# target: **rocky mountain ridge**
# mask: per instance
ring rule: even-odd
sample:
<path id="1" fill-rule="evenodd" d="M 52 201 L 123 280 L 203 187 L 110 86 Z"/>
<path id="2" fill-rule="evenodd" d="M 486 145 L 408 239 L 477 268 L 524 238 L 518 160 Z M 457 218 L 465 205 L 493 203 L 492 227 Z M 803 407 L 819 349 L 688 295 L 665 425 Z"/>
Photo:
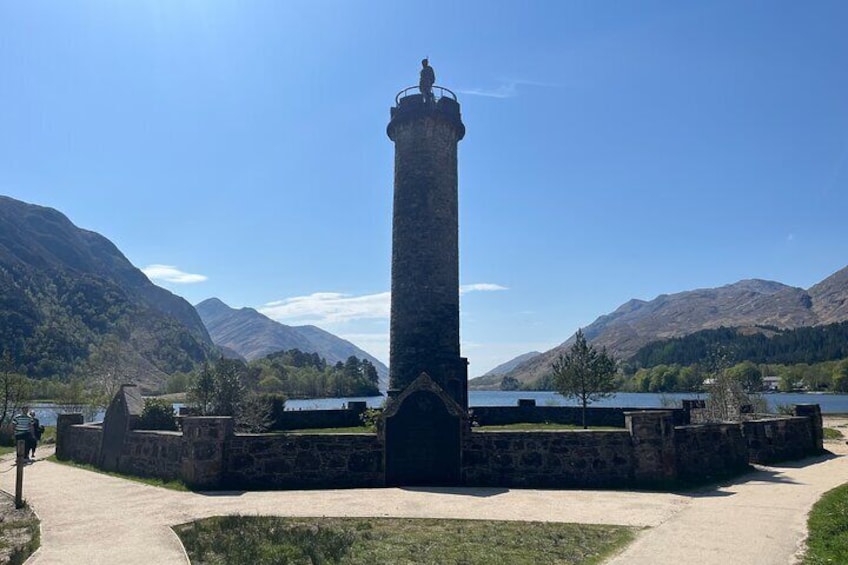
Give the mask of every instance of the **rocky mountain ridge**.
<path id="1" fill-rule="evenodd" d="M 650 301 L 634 299 L 623 304 L 612 313 L 601 316 L 583 330 L 589 342 L 598 347 L 605 347 L 619 359 L 626 360 L 644 345 L 656 340 L 685 336 L 700 330 L 733 327 L 774 326 L 780 328 L 792 328 L 821 325 L 848 320 L 848 266 L 806 290 L 777 282 L 757 279 L 744 280 L 717 288 L 706 288 L 672 294 L 663 294 Z M 535 381 L 546 374 L 555 358 L 573 344 L 573 335 L 562 344 L 542 354 L 520 363 L 502 376 L 511 376 L 525 383 Z M 495 385 L 490 376 L 471 381 L 470 386 L 490 387 Z"/>
<path id="2" fill-rule="evenodd" d="M 317 353 L 332 364 L 345 360 L 352 355 L 360 359 L 368 359 L 375 367 L 380 378 L 380 389 L 385 390 L 388 384 L 388 368 L 376 358 L 349 342 L 315 326 L 289 326 L 275 321 L 251 308 L 233 309 L 218 298 L 210 298 L 196 305 L 195 309 L 208 330 L 213 342 L 220 347 L 234 352 L 248 361 L 254 360 L 275 352 L 292 349 L 298 349 L 304 352 Z"/>
<path id="3" fill-rule="evenodd" d="M 78 227 L 56 210 L 0 196 L 0 349 L 10 352 L 14 369 L 35 378 L 67 378 L 76 373 L 87 374 L 100 370 L 101 361 L 110 363 L 109 371 L 118 372 L 152 390 L 162 383 L 167 373 L 189 370 L 213 351 L 212 341 L 198 315 L 187 301 L 155 285 L 121 253 L 113 243 L 101 235 Z"/>

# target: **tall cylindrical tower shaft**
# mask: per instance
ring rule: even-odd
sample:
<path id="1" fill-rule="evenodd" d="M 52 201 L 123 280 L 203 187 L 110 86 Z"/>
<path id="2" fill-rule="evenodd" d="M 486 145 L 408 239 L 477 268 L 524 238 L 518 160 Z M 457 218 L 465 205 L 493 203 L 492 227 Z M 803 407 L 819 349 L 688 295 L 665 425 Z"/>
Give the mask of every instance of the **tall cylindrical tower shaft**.
<path id="1" fill-rule="evenodd" d="M 461 406 L 467 407 L 467 372 L 465 359 L 460 358 L 457 143 L 463 138 L 465 131 L 456 99 L 444 95 L 436 101 L 423 99 L 420 94 L 398 98 L 387 133 L 395 145 L 392 260 L 390 361 L 390 390 L 400 391 L 424 371 Z"/>

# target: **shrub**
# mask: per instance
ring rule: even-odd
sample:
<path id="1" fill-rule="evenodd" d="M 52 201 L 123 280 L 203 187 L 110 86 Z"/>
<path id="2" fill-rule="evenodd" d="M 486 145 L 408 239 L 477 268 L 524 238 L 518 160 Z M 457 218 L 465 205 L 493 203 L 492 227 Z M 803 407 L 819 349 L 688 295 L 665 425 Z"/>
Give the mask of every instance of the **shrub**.
<path id="1" fill-rule="evenodd" d="M 163 400 L 157 399 L 145 399 L 145 404 L 141 415 L 137 425 L 137 429 L 152 430 L 162 430 L 173 431 L 177 430 L 177 425 L 175 415 L 172 404 Z"/>

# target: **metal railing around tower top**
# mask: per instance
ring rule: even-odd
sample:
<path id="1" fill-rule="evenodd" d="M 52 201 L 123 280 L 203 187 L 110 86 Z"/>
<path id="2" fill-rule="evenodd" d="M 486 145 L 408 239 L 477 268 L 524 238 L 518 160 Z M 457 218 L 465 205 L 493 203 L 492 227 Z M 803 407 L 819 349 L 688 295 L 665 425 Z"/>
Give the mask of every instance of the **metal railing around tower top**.
<path id="1" fill-rule="evenodd" d="M 432 88 L 434 102 L 444 97 L 447 97 L 458 103 L 458 101 L 455 93 L 449 89 L 438 85 L 433 85 Z M 408 96 L 421 94 L 419 86 L 410 86 L 400 91 L 396 96 L 395 102 L 396 106 L 400 104 L 400 100 Z"/>

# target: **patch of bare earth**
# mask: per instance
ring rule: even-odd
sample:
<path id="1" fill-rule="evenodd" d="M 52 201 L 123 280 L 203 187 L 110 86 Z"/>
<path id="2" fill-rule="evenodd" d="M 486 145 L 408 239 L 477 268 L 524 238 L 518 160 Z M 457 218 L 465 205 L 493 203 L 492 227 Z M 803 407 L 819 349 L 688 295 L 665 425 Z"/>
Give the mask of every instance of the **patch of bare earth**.
<path id="1" fill-rule="evenodd" d="M 27 505 L 20 509 L 16 509 L 13 497 L 4 492 L 0 492 L 0 563 L 18 564 L 24 562 L 28 556 L 32 554 L 39 545 L 39 520 L 31 508 Z"/>

